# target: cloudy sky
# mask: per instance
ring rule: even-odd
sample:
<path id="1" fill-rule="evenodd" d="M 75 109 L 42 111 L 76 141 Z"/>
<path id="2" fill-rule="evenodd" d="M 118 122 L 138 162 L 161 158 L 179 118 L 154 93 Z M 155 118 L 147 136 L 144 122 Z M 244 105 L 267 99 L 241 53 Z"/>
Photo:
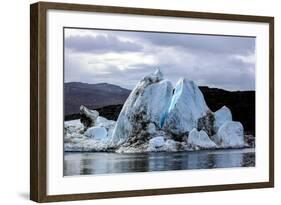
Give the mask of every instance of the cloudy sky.
<path id="1" fill-rule="evenodd" d="M 231 90 L 255 90 L 255 38 L 251 37 L 218 36 L 204 35 L 142 32 L 114 31 L 83 29 L 73 29 L 65 28 L 65 82 L 71 82 L 100 83 L 104 82 L 118 85 L 125 88 L 132 89 L 139 80 L 144 76 L 158 68 L 162 71 L 166 79 L 170 80 L 174 85 L 180 77 L 184 77 L 188 79 L 193 80 L 199 85 L 203 85 Z"/>

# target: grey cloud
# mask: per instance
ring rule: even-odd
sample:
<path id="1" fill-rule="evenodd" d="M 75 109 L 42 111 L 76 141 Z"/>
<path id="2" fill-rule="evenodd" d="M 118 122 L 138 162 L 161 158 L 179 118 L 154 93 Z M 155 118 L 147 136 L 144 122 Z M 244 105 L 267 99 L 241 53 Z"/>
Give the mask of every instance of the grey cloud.
<path id="1" fill-rule="evenodd" d="M 101 82 L 106 82 L 119 85 L 120 86 L 126 88 L 133 89 L 137 82 L 141 80 L 144 76 L 154 71 L 156 68 L 153 66 L 148 65 L 144 64 L 141 67 L 139 63 L 138 65 L 127 68 L 122 70 L 117 68 L 117 67 L 112 65 L 108 65 L 104 71 L 107 71 L 104 73 L 96 74 L 95 77 Z"/>
<path id="2" fill-rule="evenodd" d="M 83 66 L 78 60 L 81 58 L 70 55 L 66 52 L 65 63 L 65 82 L 73 82 L 98 83 L 103 83 L 105 82 L 118 85 L 125 88 L 133 89 L 136 84 L 143 76 L 148 74 L 154 71 L 155 67 L 149 66 L 145 64 L 139 64 L 133 65 L 129 68 L 120 69 L 116 66 L 111 64 L 104 64 L 105 67 L 102 72 L 98 72 L 95 68 L 95 64 L 87 64 L 90 66 L 85 70 Z"/>
<path id="3" fill-rule="evenodd" d="M 171 81 L 174 85 L 180 77 L 184 77 L 193 80 L 198 84 L 221 88 L 229 90 L 255 90 L 255 63 L 246 62 L 234 57 L 237 55 L 246 57 L 255 54 L 255 38 L 249 37 L 232 37 L 218 36 L 196 35 L 186 35 L 154 33 L 109 31 L 101 31 L 94 31 L 99 36 L 111 36 L 105 39 L 85 38 L 66 44 L 67 48 L 72 50 L 72 52 L 66 52 L 66 63 L 65 67 L 66 81 L 78 81 L 90 83 L 96 83 L 105 82 L 115 84 L 127 88 L 132 89 L 141 78 L 157 68 L 161 69 L 167 79 Z M 137 52 L 146 55 L 152 55 L 156 60 L 155 65 L 150 65 L 140 62 L 136 62 L 122 68 L 105 60 L 102 62 L 104 66 L 103 72 L 98 72 L 95 68 L 95 64 L 100 60 L 94 56 L 111 52 Z M 91 58 L 93 63 L 88 64 L 88 68 L 84 69 L 78 58 L 72 53 L 83 52 L 91 56 L 91 51 L 93 54 Z M 128 45 L 118 41 L 120 37 L 125 37 L 132 40 L 127 41 Z"/>
<path id="4" fill-rule="evenodd" d="M 192 50 L 194 49 L 198 51 L 207 52 L 214 52 L 218 53 L 219 52 L 235 54 L 247 53 L 253 51 L 255 48 L 255 37 L 237 36 L 231 36 L 196 34 L 175 33 L 155 32 L 138 32 L 122 31 L 118 31 L 120 36 L 131 38 L 135 40 L 135 42 L 148 42 L 154 45 L 162 47 L 177 47 L 183 49 L 188 49 Z M 103 31 L 109 34 L 117 31 Z"/>
<path id="5" fill-rule="evenodd" d="M 172 60 L 168 63 L 161 64 L 161 58 L 159 61 L 159 66 L 163 71 L 169 80 L 170 80 L 175 84 L 179 77 L 184 77 L 188 79 L 193 80 L 200 85 L 204 85 L 231 90 L 255 90 L 255 65 L 253 64 L 245 63 L 238 59 L 234 58 L 229 55 L 214 54 L 212 55 L 196 55 L 194 62 L 190 62 L 183 58 L 180 62 L 176 62 Z"/>
<path id="6" fill-rule="evenodd" d="M 76 35 L 74 36 L 69 36 L 65 38 L 65 47 L 75 52 L 81 52 L 98 53 L 117 52 L 129 52 L 140 51 L 143 49 L 141 45 L 127 41 L 123 41 L 113 35 L 99 35 L 95 36 L 89 35 L 84 36 Z"/>
<path id="7" fill-rule="evenodd" d="M 206 53 L 207 52 L 215 53 L 234 54 L 247 54 L 254 51 L 255 47 L 255 38 L 253 37 L 224 36 L 210 35 L 185 34 L 160 33 L 143 33 L 135 34 L 138 38 L 151 43 L 151 44 L 156 45 L 162 47 L 175 47 L 188 50 L 194 52 L 194 51 Z"/>
<path id="8" fill-rule="evenodd" d="M 118 49 L 120 41 L 117 37 L 126 37 L 132 39 L 134 43 L 130 42 L 121 42 L 120 51 L 122 51 L 122 45 L 125 51 L 128 46 L 128 51 L 141 51 L 143 48 L 142 44 L 149 43 L 156 46 L 163 47 L 173 47 L 190 50 L 190 51 L 218 53 L 231 54 L 247 54 L 255 50 L 255 37 L 239 36 L 230 36 L 197 34 L 179 33 L 151 32 L 140 32 L 131 31 L 97 30 L 93 29 L 93 33 L 97 34 L 96 39 L 91 36 L 72 36 L 71 38 L 77 42 L 71 43 L 73 48 L 80 47 L 85 47 L 86 51 L 90 51 L 92 46 L 96 41 L 97 47 L 92 49 L 99 50 L 97 49 L 105 50 L 115 46 L 114 51 L 118 52 Z"/>
<path id="9" fill-rule="evenodd" d="M 105 82 L 115 84 L 127 88 L 132 89 L 141 78 L 152 72 L 159 67 L 164 74 L 166 79 L 171 81 L 175 85 L 181 76 L 188 79 L 193 80 L 199 85 L 208 85 L 206 86 L 221 88 L 229 90 L 255 90 L 255 76 L 249 71 L 250 67 L 246 64 L 242 64 L 239 60 L 236 63 L 234 59 L 223 60 L 217 61 L 217 63 L 210 62 L 210 64 L 200 65 L 187 65 L 183 60 L 181 65 L 173 62 L 164 64 L 159 63 L 157 66 L 153 66 L 144 64 L 133 64 L 128 68 L 121 70 L 116 66 L 109 64 L 105 65 L 104 72 L 95 72 L 95 64 L 92 65 L 92 72 L 88 70 L 83 72 L 82 69 L 77 68 L 73 71 L 78 73 L 71 75 L 78 80 L 73 80 L 67 79 L 67 81 L 80 81 L 90 83 L 98 83 Z M 201 58 L 203 61 L 208 59 Z"/>

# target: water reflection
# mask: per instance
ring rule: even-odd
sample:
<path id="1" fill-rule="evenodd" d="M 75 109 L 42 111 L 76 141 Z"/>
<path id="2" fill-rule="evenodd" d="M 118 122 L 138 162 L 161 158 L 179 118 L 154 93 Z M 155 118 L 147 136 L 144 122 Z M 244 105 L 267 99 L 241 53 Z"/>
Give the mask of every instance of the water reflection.
<path id="1" fill-rule="evenodd" d="M 81 175 L 101 174 L 114 173 L 144 172 L 153 171 L 183 170 L 192 169 L 206 169 L 217 168 L 240 167 L 250 167 L 255 166 L 255 150 L 251 148 L 251 149 L 218 150 L 209 151 L 211 150 L 188 152 L 166 153 L 148 153 L 128 154 L 106 153 L 76 153 L 66 152 L 64 162 L 64 176 Z"/>

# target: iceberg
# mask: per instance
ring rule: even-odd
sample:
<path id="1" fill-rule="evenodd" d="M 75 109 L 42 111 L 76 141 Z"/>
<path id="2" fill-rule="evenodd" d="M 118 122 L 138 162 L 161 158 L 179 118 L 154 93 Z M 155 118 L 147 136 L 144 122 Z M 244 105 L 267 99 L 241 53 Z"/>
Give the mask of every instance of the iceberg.
<path id="1" fill-rule="evenodd" d="M 68 121 L 64 122 L 64 151 L 86 152 L 91 151 L 103 151 L 108 150 L 108 144 L 105 140 L 101 140 L 107 138 L 101 138 L 104 136 L 93 134 L 89 134 L 93 132 L 90 130 L 94 127 L 89 128 L 85 133 L 84 130 L 84 125 L 79 121 L 81 120 L 71 120 L 73 121 Z"/>
<path id="2" fill-rule="evenodd" d="M 187 133 L 191 131 L 192 129 L 197 127 L 197 120 L 201 117 L 205 115 L 209 109 L 205 101 L 202 93 L 199 89 L 197 85 L 192 81 L 187 80 L 183 78 L 177 83 L 175 89 L 174 94 L 172 98 L 164 124 L 164 129 L 173 134 L 178 135 L 182 135 Z"/>
<path id="3" fill-rule="evenodd" d="M 96 140 L 106 140 L 107 136 L 108 136 L 107 131 L 104 127 L 90 127 L 90 129 L 89 127 L 85 133 L 84 132 L 85 136 L 92 138 L 94 138 Z"/>
<path id="4" fill-rule="evenodd" d="M 147 148 L 146 152 L 173 152 L 182 151 L 182 148 L 181 143 L 178 142 L 171 139 L 167 139 L 166 141 L 165 137 L 161 136 L 157 136 L 149 140 L 148 148 Z"/>
<path id="5" fill-rule="evenodd" d="M 219 129 L 225 122 L 232 121 L 232 116 L 231 112 L 229 108 L 225 106 L 224 106 L 218 110 L 214 113 L 214 130 L 216 133 Z"/>
<path id="6" fill-rule="evenodd" d="M 232 121 L 228 121 L 230 122 L 225 122 L 219 129 L 217 134 L 213 136 L 213 140 L 222 148 L 236 148 L 243 147 L 245 146 L 244 137 L 244 132 L 242 124 L 240 122 Z"/>
<path id="7" fill-rule="evenodd" d="M 111 138 L 111 142 L 113 146 L 118 146 L 129 140 L 131 144 L 137 140 L 148 141 L 147 137 L 151 128 L 149 124 L 153 123 L 159 130 L 162 126 L 173 94 L 173 88 L 172 83 L 166 80 L 163 80 L 163 75 L 158 69 L 156 72 L 149 75 L 143 78 L 136 86 L 131 93 L 123 106 L 118 118 Z"/>
<path id="8" fill-rule="evenodd" d="M 171 139 L 167 139 L 169 140 L 166 140 L 165 145 L 165 147 L 164 151 L 171 152 L 183 151 L 182 150 L 182 144 L 179 142 Z"/>
<path id="9" fill-rule="evenodd" d="M 195 128 L 191 130 L 188 137 L 187 142 L 189 144 L 192 146 L 193 146 L 205 149 L 213 148 L 217 148 L 217 145 L 211 140 L 207 134 L 207 133 L 202 130 L 198 131 L 197 130 L 196 128 Z"/>
<path id="10" fill-rule="evenodd" d="M 149 140 L 149 149 L 151 149 L 151 150 L 163 147 L 165 144 L 165 140 L 163 136 L 159 136 L 155 137 Z"/>
<path id="11" fill-rule="evenodd" d="M 81 123 L 85 126 L 85 130 L 87 130 L 87 128 L 93 126 L 95 122 L 99 115 L 99 114 L 100 113 L 95 110 L 91 110 L 89 109 L 85 106 L 81 105 L 80 108 L 80 113 L 81 117 L 80 119 Z"/>
<path id="12" fill-rule="evenodd" d="M 71 140 L 67 141 L 64 142 L 64 151 L 71 152 L 93 152 L 108 151 L 109 149 L 108 144 L 103 141 L 97 140 L 90 138 L 83 136 L 85 137 L 80 137 L 72 138 Z"/>
<path id="13" fill-rule="evenodd" d="M 102 127 L 106 129 L 108 137 L 110 138 L 111 137 L 116 124 L 116 121 L 112 120 L 109 120 L 101 116 L 98 116 L 96 120 L 94 126 L 98 127 Z"/>
<path id="14" fill-rule="evenodd" d="M 77 120 L 68 121 L 64 122 L 64 132 L 69 134 L 78 133 L 83 130 L 84 127 L 83 124 L 82 125 L 79 119 Z"/>
<path id="15" fill-rule="evenodd" d="M 146 76 L 138 82 L 125 102 L 119 115 L 117 121 L 109 120 L 104 117 L 100 116 L 96 110 L 91 110 L 81 104 L 80 110 L 81 120 L 68 121 L 64 123 L 64 145 L 65 151 L 111 151 L 122 153 L 161 152 L 162 151 L 171 152 L 204 149 L 227 148 L 232 148 L 245 147 L 243 126 L 240 122 L 232 121 L 232 114 L 229 108 L 225 106 L 213 113 L 206 104 L 203 94 L 194 82 L 183 78 L 179 80 L 174 89 L 170 81 L 164 79 L 160 70 L 156 70 L 155 72 Z"/>

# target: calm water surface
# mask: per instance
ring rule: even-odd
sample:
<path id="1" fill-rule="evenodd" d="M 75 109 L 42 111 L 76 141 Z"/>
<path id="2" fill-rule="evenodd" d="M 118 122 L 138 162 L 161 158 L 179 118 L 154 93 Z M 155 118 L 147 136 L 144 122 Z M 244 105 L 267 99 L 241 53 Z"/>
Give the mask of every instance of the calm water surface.
<path id="1" fill-rule="evenodd" d="M 64 159 L 64 176 L 83 175 L 99 174 L 118 173 L 141 172 L 160 171 L 177 170 L 200 169 L 220 168 L 241 167 L 251 167 L 255 166 L 255 148 L 248 148 L 246 149 L 211 150 L 186 152 L 168 153 L 163 152 L 159 153 L 145 153 L 129 154 L 107 153 L 103 152 L 93 153 L 88 152 L 86 153 L 65 152 Z"/>

